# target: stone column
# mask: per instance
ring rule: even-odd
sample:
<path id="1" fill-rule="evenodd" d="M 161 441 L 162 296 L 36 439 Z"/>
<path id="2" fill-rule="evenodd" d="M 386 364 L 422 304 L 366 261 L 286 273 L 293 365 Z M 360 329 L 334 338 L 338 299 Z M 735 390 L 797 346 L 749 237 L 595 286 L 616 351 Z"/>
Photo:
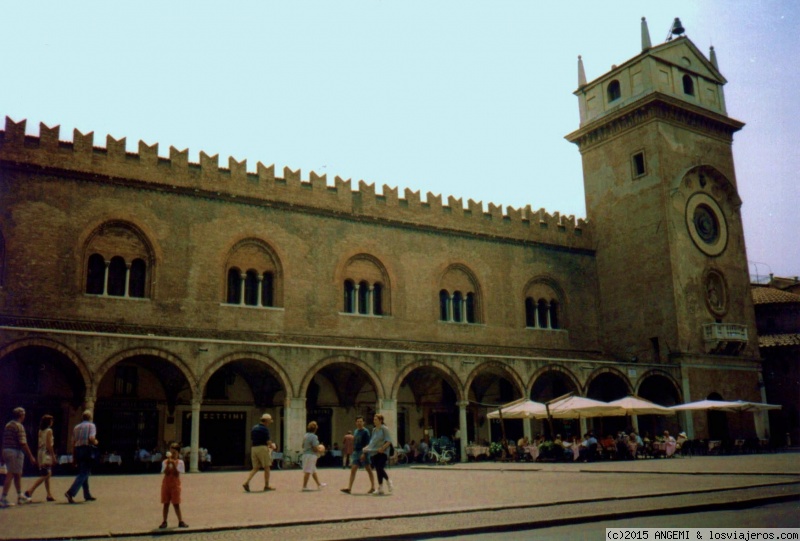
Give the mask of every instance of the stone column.
<path id="1" fill-rule="evenodd" d="M 123 296 L 127 298 L 128 296 L 129 298 L 129 289 L 131 264 L 126 262 L 126 270 L 125 279 L 124 292 Z"/>
<path id="2" fill-rule="evenodd" d="M 245 304 L 245 286 L 246 278 L 245 274 L 240 274 L 240 292 L 239 305 L 242 306 Z"/>
<path id="3" fill-rule="evenodd" d="M 454 321 L 454 311 L 453 307 L 454 303 L 454 298 L 453 294 L 448 293 L 447 306 L 447 317 L 448 317 L 447 321 Z"/>
<path id="4" fill-rule="evenodd" d="M 366 295 L 367 301 L 367 315 L 374 316 L 374 285 L 370 284 L 368 290 L 367 297 Z"/>
<path id="5" fill-rule="evenodd" d="M 263 284 L 263 275 L 259 274 L 257 277 L 258 285 L 257 289 L 257 293 L 256 306 L 262 306 Z"/>
<path id="6" fill-rule="evenodd" d="M 297 452 L 302 450 L 302 440 L 305 433 L 307 424 L 306 419 L 307 415 L 305 398 L 287 398 L 285 402 L 285 440 L 283 449 L 285 458 L 294 456 Z"/>
<path id="7" fill-rule="evenodd" d="M 461 462 L 467 462 L 466 448 L 468 441 L 467 418 L 467 411 L 468 401 L 460 401 L 457 403 L 459 410 L 459 423 L 460 445 L 460 450 L 459 450 Z"/>
<path id="8" fill-rule="evenodd" d="M 105 261 L 104 276 L 104 281 L 102 295 L 108 295 L 108 283 L 109 273 L 110 261 Z"/>
<path id="9" fill-rule="evenodd" d="M 201 400 L 198 398 L 193 398 L 191 406 L 192 410 L 191 417 L 191 424 L 190 445 L 191 449 L 190 458 L 190 467 L 189 471 L 192 473 L 199 473 L 199 445 L 201 405 Z"/>
<path id="10" fill-rule="evenodd" d="M 691 398 L 689 379 L 685 367 L 681 367 L 681 381 L 684 403 L 688 403 L 691 402 Z M 683 411 L 684 429 L 689 439 L 694 439 L 693 415 L 693 411 Z"/>

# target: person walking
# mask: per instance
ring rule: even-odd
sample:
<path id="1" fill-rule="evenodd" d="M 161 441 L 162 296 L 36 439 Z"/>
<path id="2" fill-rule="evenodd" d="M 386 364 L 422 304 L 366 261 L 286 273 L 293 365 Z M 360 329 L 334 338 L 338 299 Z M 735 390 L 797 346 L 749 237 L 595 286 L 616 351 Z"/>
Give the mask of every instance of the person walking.
<path id="1" fill-rule="evenodd" d="M 93 463 L 95 459 L 93 448 L 98 445 L 96 426 L 92 421 L 94 416 L 90 410 L 85 410 L 82 415 L 82 422 L 76 425 L 73 430 L 73 450 L 72 454 L 73 464 L 77 464 L 78 474 L 69 490 L 64 494 L 70 504 L 76 503 L 74 498 L 77 494 L 78 490 L 82 488 L 85 501 L 93 501 L 97 499 L 90 494 L 89 479 Z"/>
<path id="2" fill-rule="evenodd" d="M 352 431 L 348 431 L 346 435 L 344 436 L 342 444 L 342 469 L 348 468 L 351 464 L 351 456 L 354 451 L 354 436 Z"/>
<path id="3" fill-rule="evenodd" d="M 250 492 L 249 482 L 263 466 L 264 471 L 264 491 L 271 491 L 276 489 L 269 485 L 270 473 L 272 462 L 272 451 L 277 448 L 271 439 L 269 427 L 273 420 L 270 414 L 266 413 L 261 416 L 260 423 L 253 426 L 251 430 L 251 459 L 253 468 L 243 486 L 245 492 Z"/>
<path id="4" fill-rule="evenodd" d="M 189 526 L 183 521 L 180 507 L 181 501 L 181 482 L 180 478 L 181 474 L 185 473 L 185 463 L 180 457 L 180 444 L 174 443 L 170 446 L 170 450 L 166 454 L 166 458 L 162 463 L 161 471 L 164 475 L 161 488 L 161 503 L 163 504 L 162 513 L 163 520 L 158 529 L 165 529 L 168 525 L 167 521 L 170 503 L 173 505 L 177 517 L 179 521 L 178 528 L 188 528 Z"/>
<path id="5" fill-rule="evenodd" d="M 366 470 L 370 480 L 371 487 L 367 494 L 375 493 L 375 483 L 369 455 L 363 454 L 363 450 L 369 443 L 371 438 L 369 430 L 364 427 L 364 418 L 360 415 L 356 417 L 356 429 L 354 434 L 352 434 L 352 455 L 350 477 L 348 488 L 340 490 L 347 494 L 351 493 L 356 474 L 359 468 L 362 467 Z"/>
<path id="6" fill-rule="evenodd" d="M 38 487 L 44 482 L 47 494 L 46 500 L 50 502 L 56 501 L 51 492 L 51 486 L 50 482 L 52 474 L 52 468 L 56 461 L 56 457 L 53 442 L 54 441 L 52 428 L 54 420 L 52 415 L 46 414 L 41 417 L 38 438 L 38 448 L 37 457 L 39 468 L 39 477 L 28 490 L 24 493 L 25 497 L 31 499 L 33 494 Z"/>
<path id="7" fill-rule="evenodd" d="M 316 432 L 319 426 L 314 420 L 307 424 L 307 432 L 304 437 L 303 442 L 303 470 L 304 474 L 303 481 L 303 491 L 308 491 L 313 490 L 307 487 L 309 478 L 311 475 L 317 484 L 317 488 L 322 489 L 328 485 L 325 483 L 321 483 L 318 477 L 316 465 L 319 454 L 324 451 L 324 447 L 320 445 Z"/>
<path id="8" fill-rule="evenodd" d="M 383 414 L 376 413 L 373 418 L 374 426 L 369 444 L 362 451 L 362 457 L 365 457 L 368 452 L 371 456 L 371 461 L 374 466 L 377 473 L 378 485 L 378 489 L 376 495 L 384 495 L 383 481 L 386 480 L 388 493 L 393 493 L 393 484 L 386 472 L 386 466 L 388 459 L 386 452 L 392 441 L 388 428 L 383 424 L 384 418 Z"/>
<path id="9" fill-rule="evenodd" d="M 6 499 L 13 480 L 18 496 L 17 504 L 29 503 L 30 499 L 23 494 L 21 487 L 21 478 L 23 471 L 25 453 L 33 465 L 38 464 L 27 443 L 27 437 L 23 424 L 26 412 L 24 408 L 18 407 L 13 410 L 13 419 L 5 425 L 2 442 L 2 457 L 7 469 L 7 474 L 3 484 L 2 498 L 0 498 L 0 507 L 4 508 L 13 505 Z"/>

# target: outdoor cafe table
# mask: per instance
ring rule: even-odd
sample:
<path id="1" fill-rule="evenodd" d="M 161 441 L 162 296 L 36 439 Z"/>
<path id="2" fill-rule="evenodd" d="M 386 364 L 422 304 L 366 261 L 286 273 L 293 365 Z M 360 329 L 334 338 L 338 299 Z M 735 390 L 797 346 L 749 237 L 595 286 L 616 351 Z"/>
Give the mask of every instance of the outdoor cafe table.
<path id="1" fill-rule="evenodd" d="M 490 453 L 488 446 L 470 445 L 466 447 L 466 452 L 467 456 L 476 459 L 481 456 L 484 456 L 488 457 Z"/>

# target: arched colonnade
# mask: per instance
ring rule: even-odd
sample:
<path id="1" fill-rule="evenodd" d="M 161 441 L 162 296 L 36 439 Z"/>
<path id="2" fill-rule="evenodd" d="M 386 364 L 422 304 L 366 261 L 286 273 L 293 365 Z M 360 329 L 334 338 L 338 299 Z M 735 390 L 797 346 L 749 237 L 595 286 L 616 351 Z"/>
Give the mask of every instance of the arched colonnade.
<path id="1" fill-rule="evenodd" d="M 139 448 L 163 448 L 171 440 L 192 446 L 190 469 L 197 472 L 200 447 L 207 448 L 217 465 L 244 466 L 249 458 L 249 429 L 264 411 L 274 415 L 273 438 L 283 450 L 297 451 L 308 420 L 318 420 L 321 440 L 330 446 L 354 426 L 354 417 L 362 414 L 370 425 L 372 413 L 381 412 L 401 443 L 432 437 L 459 435 L 462 459 L 468 441 L 498 441 L 501 427 L 485 417 L 493 407 L 525 396 L 543 402 L 569 392 L 608 401 L 634 392 L 665 406 L 682 401 L 677 376 L 661 370 L 621 370 L 598 361 L 587 371 L 587 362 L 484 358 L 479 356 L 363 351 L 318 347 L 249 347 L 245 345 L 216 348 L 191 345 L 195 356 L 167 341 L 123 347 L 99 360 L 52 337 L 19 339 L 0 349 L 0 369 L 12 376 L 0 384 L 3 409 L 22 405 L 30 410 L 27 423 L 35 424 L 42 413 L 55 415 L 57 443 L 65 453 L 71 428 L 83 409 L 93 409 L 104 450 L 131 456 Z M 509 439 L 546 429 L 541 422 L 508 421 L 505 426 Z M 611 430 L 624 420 L 589 421 L 596 430 Z M 578 423 L 558 422 L 558 429 L 578 433 Z M 1 388 L 13 381 L 20 382 L 17 388 Z M 648 427 L 660 421 L 648 420 Z"/>

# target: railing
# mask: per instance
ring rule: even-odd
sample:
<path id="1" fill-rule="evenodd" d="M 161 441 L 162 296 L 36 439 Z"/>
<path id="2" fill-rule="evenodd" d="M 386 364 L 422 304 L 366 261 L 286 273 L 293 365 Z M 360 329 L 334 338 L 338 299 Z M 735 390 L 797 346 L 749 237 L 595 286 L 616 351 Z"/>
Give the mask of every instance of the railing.
<path id="1" fill-rule="evenodd" d="M 748 333 L 746 325 L 734 324 L 712 323 L 703 325 L 703 332 L 706 351 L 709 353 L 731 355 L 736 355 L 742 351 L 748 342 Z"/>

